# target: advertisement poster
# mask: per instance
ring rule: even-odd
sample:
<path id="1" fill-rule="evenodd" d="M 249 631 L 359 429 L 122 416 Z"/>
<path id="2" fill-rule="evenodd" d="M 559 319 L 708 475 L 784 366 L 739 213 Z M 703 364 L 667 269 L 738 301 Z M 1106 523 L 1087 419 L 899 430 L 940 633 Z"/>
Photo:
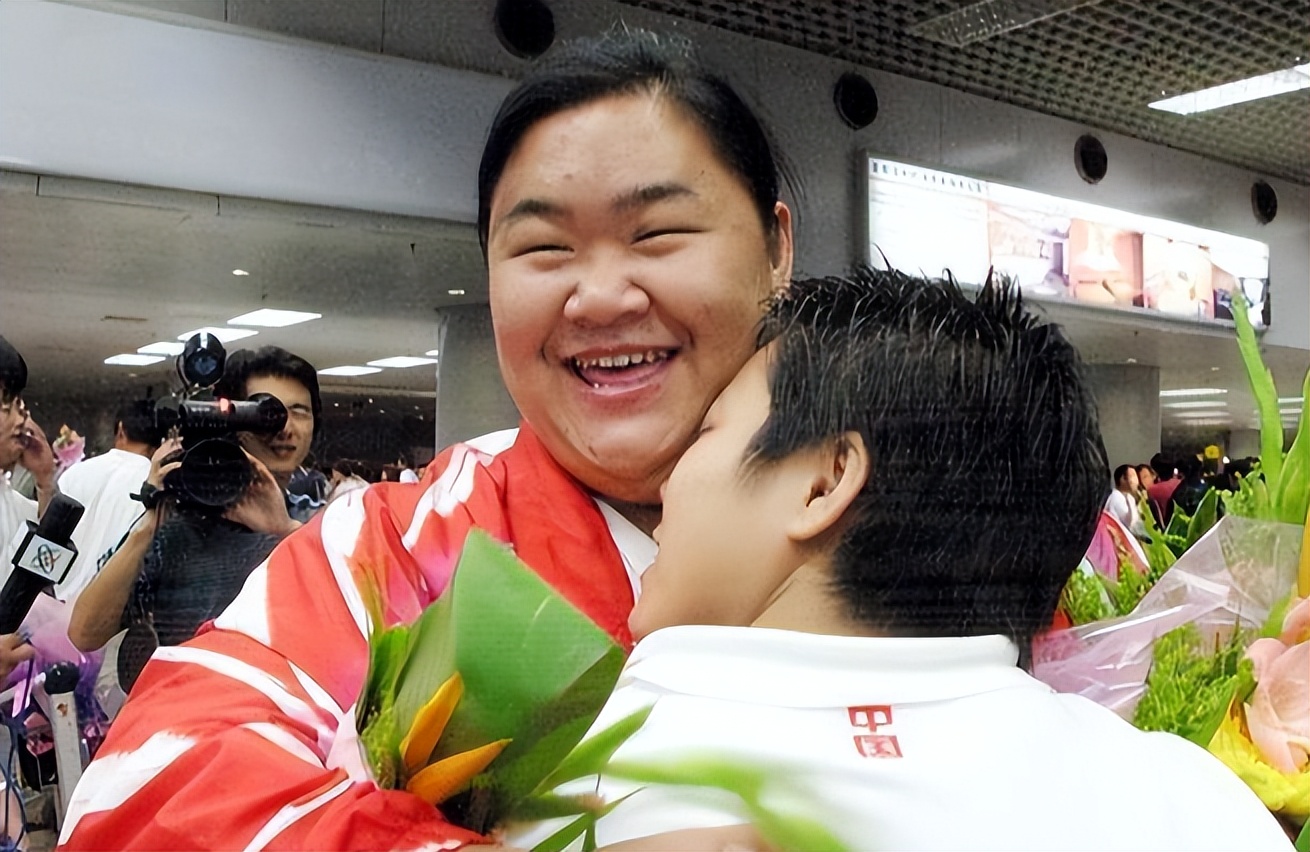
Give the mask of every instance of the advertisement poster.
<path id="1" fill-rule="evenodd" d="M 869 262 L 937 276 L 948 268 L 961 282 L 979 284 L 989 268 L 1016 279 L 1027 296 L 1156 313 L 1197 321 L 1231 321 L 1230 300 L 1237 295 L 1247 299 L 1256 326 L 1267 325 L 1268 245 L 1254 240 L 903 163 L 869 157 Z"/>

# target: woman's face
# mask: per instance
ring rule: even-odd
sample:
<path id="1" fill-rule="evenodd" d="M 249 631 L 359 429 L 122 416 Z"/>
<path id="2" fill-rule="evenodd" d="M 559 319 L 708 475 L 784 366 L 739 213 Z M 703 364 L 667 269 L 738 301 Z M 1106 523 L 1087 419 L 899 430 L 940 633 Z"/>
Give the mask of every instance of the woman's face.
<path id="1" fill-rule="evenodd" d="M 772 248 L 744 182 L 722 163 L 704 132 L 675 104 L 657 96 L 640 94 L 605 98 L 549 117 L 528 130 L 509 160 L 491 199 L 488 248 L 491 307 L 501 370 L 512 397 L 554 457 L 585 485 L 617 501 L 657 504 L 660 484 L 690 441 L 709 405 L 754 352 L 754 327 L 770 292 L 789 281 L 792 255 L 790 214 L 778 204 L 779 231 Z"/>

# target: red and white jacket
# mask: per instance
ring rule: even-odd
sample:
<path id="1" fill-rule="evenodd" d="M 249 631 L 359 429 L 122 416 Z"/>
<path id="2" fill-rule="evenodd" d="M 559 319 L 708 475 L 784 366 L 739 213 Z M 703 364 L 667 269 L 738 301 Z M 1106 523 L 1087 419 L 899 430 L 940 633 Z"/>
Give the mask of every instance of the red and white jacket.
<path id="1" fill-rule="evenodd" d="M 68 806 L 60 842 L 65 849 L 450 849 L 487 840 L 444 821 L 440 812 L 406 792 L 379 789 L 363 765 L 355 736 L 354 707 L 366 676 L 368 620 L 358 578 L 367 574 L 383 593 L 387 624 L 411 621 L 447 587 L 467 532 L 475 526 L 512 545 L 523 560 L 628 649 L 632 646 L 626 620 L 633 604 L 634 584 L 610 528 L 615 519 L 555 462 L 526 424 L 516 433 L 502 433 L 499 448 L 481 440 L 448 448 L 434 461 L 420 484 L 381 484 L 336 500 L 315 520 L 285 540 L 253 574 L 232 606 L 185 645 L 160 648 L 145 669 Z"/>

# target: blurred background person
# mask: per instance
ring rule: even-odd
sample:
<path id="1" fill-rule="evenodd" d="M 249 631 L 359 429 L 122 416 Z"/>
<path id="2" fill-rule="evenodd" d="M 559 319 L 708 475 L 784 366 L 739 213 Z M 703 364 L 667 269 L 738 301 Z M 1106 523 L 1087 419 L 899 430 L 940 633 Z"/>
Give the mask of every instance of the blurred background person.
<path id="1" fill-rule="evenodd" d="M 141 515 L 144 506 L 131 498 L 150 473 L 150 460 L 162 438 L 155 424 L 154 403 L 147 399 L 122 404 L 116 415 L 113 447 L 103 454 L 83 461 L 69 468 L 58 480 L 59 490 L 82 504 L 86 510 L 72 537 L 80 555 L 71 572 L 55 589 L 55 596 L 62 600 L 71 600 L 86 586 L 122 543 L 135 520 Z"/>
<path id="2" fill-rule="evenodd" d="M 1131 465 L 1124 464 L 1117 467 L 1114 472 L 1114 488 L 1107 500 L 1105 510 L 1125 527 L 1141 538 L 1145 535 L 1145 530 L 1141 517 L 1139 505 L 1140 501 L 1139 486 L 1136 469 Z"/>
<path id="3" fill-rule="evenodd" d="M 1151 460 L 1150 465 L 1155 475 L 1155 482 L 1146 489 L 1148 503 L 1159 526 L 1163 529 L 1169 522 L 1172 494 L 1180 482 L 1174 460 L 1168 458 L 1161 453 L 1156 453 Z"/>
<path id="4" fill-rule="evenodd" d="M 1178 462 L 1180 478 L 1169 499 L 1167 515 L 1172 516 L 1173 509 L 1179 509 L 1190 517 L 1194 515 L 1210 486 L 1204 481 L 1203 474 L 1204 467 L 1200 459 L 1194 455 L 1184 455 Z"/>

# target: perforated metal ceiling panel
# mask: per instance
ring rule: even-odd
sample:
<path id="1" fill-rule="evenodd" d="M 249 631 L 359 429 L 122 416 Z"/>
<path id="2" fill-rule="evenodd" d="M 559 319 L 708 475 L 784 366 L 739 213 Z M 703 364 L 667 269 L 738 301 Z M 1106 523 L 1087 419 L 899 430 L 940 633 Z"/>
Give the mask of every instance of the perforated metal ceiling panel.
<path id="1" fill-rule="evenodd" d="M 986 0 L 982 2 L 876 2 L 872 0 L 622 0 L 627 3 L 965 91 L 1192 152 L 1302 184 L 1310 184 L 1310 88 L 1186 117 L 1147 108 L 1152 101 L 1310 62 L 1310 3 L 1299 0 L 1149 0 Z"/>

